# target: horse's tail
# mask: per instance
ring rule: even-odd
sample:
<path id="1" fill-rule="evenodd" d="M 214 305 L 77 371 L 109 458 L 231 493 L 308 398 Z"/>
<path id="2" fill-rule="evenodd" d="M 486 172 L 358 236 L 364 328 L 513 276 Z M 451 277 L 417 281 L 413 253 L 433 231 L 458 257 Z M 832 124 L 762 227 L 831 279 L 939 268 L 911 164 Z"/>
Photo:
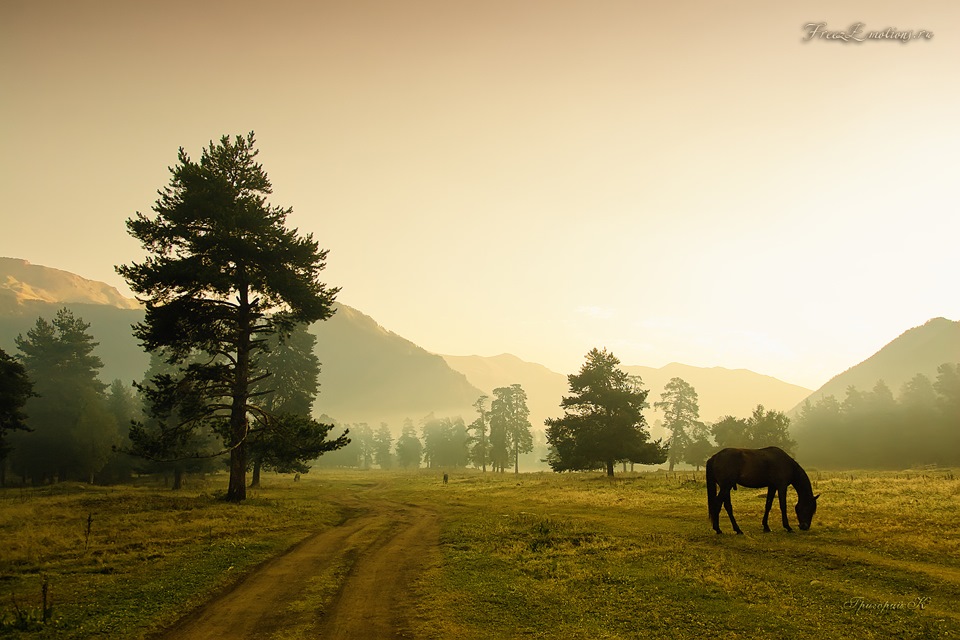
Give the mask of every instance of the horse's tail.
<path id="1" fill-rule="evenodd" d="M 705 469 L 706 485 L 708 508 L 708 517 L 712 522 L 714 509 L 713 506 L 717 500 L 718 492 L 716 479 L 714 473 L 713 464 L 714 460 L 711 458 L 706 461 Z"/>

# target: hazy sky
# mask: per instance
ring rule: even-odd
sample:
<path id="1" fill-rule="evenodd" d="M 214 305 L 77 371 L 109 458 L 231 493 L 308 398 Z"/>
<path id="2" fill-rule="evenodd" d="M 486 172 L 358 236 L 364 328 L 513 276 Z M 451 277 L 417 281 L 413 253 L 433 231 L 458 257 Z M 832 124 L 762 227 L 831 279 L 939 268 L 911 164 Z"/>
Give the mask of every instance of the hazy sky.
<path id="1" fill-rule="evenodd" d="M 363 0 L 284 2 L 130 2 L 6 0 L 0 4 L 1 253 L 108 282 L 130 293 L 111 268 L 144 257 L 122 223 L 136 211 L 149 212 L 181 145 L 195 158 L 212 138 L 255 130 L 265 168 L 274 182 L 273 204 L 294 207 L 292 223 L 330 249 L 326 281 L 343 289 L 340 299 L 429 350 L 454 355 L 511 353 L 569 374 L 591 347 L 609 347 L 625 364 L 744 367 L 812 388 L 870 355 L 903 331 L 936 316 L 960 319 L 957 289 L 960 198 L 960 4 L 940 0 L 795 3 L 688 1 L 653 3 L 594 0 Z M 862 22 L 857 42 L 806 38 L 805 24 L 821 22 L 836 32 Z M 934 34 L 909 41 L 865 39 L 869 32 L 889 28 Z"/>

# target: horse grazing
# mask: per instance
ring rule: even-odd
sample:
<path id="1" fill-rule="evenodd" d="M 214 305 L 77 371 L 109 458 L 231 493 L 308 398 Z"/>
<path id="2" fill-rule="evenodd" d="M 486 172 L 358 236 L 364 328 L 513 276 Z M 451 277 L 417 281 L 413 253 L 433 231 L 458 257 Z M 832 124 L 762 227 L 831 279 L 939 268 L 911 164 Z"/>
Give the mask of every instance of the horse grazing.
<path id="1" fill-rule="evenodd" d="M 706 479 L 709 516 L 715 531 L 720 535 L 719 518 L 721 506 L 725 508 L 735 532 L 742 534 L 733 514 L 729 491 L 736 490 L 738 484 L 750 488 L 767 488 L 766 506 L 762 522 L 764 531 L 769 533 L 768 519 L 774 496 L 778 494 L 783 526 L 787 532 L 792 532 L 786 512 L 786 494 L 788 485 L 793 485 L 798 495 L 798 502 L 795 508 L 801 531 L 809 529 L 816 510 L 818 496 L 813 495 L 810 481 L 806 473 L 796 461 L 778 447 L 768 447 L 761 449 L 725 448 L 714 455 L 706 462 Z"/>

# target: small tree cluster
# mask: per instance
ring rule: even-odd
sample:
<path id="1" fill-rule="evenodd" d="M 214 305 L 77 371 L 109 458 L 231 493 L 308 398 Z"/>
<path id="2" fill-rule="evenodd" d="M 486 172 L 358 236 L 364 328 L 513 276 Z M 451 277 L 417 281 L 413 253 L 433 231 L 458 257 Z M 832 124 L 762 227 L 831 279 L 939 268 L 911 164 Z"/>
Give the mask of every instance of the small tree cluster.
<path id="1" fill-rule="evenodd" d="M 27 333 L 16 338 L 20 366 L 5 355 L 1 362 L 4 376 L 14 385 L 0 396 L 11 394 L 10 410 L 6 408 L 0 443 L 12 469 L 22 480 L 36 484 L 60 480 L 100 481 L 108 465 L 122 466 L 113 448 L 123 442 L 119 426 L 127 424 L 133 415 L 126 401 L 129 391 L 116 381 L 107 393 L 107 385 L 99 380 L 98 374 L 103 365 L 94 351 L 98 344 L 89 333 L 89 325 L 67 308 L 62 308 L 51 321 L 41 317 Z M 28 391 L 27 380 L 33 388 Z"/>
<path id="2" fill-rule="evenodd" d="M 769 446 L 776 446 L 792 454 L 797 445 L 790 437 L 790 420 L 783 412 L 766 410 L 762 405 L 758 405 L 750 417 L 745 419 L 728 416 L 722 418 L 710 427 L 710 429 L 718 448 L 732 447 L 749 448 L 761 448 Z"/>

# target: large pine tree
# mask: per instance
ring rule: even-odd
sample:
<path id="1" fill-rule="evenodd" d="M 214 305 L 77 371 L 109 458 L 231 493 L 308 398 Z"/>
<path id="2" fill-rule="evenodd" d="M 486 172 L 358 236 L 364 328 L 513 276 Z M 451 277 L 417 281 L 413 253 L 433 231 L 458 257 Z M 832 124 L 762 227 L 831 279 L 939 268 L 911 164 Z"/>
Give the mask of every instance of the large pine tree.
<path id="1" fill-rule="evenodd" d="M 173 364 L 204 354 L 208 359 L 190 364 L 184 374 L 198 401 L 182 424 L 164 424 L 164 429 L 182 433 L 193 425 L 215 424 L 230 458 L 230 478 L 226 499 L 238 502 L 246 497 L 247 444 L 253 429 L 270 429 L 270 421 L 250 389 L 262 374 L 255 361 L 264 349 L 264 339 L 271 334 L 288 334 L 296 323 L 309 323 L 331 317 L 337 288 L 330 288 L 319 280 L 327 254 L 312 237 L 285 226 L 291 210 L 267 204 L 266 196 L 273 191 L 267 175 L 257 160 L 254 133 L 232 139 L 226 136 L 205 148 L 199 161 L 193 161 L 181 147 L 170 181 L 153 207 L 155 217 L 138 213 L 126 222 L 130 234 L 141 242 L 148 255 L 145 261 L 116 268 L 146 307 L 145 321 L 135 326 L 135 334 L 148 351 L 159 351 Z M 175 397 L 184 380 L 155 380 L 160 396 Z M 169 438 L 160 437 L 153 443 L 158 456 Z"/>
<path id="2" fill-rule="evenodd" d="M 605 468 L 608 476 L 614 476 L 614 464 L 618 461 L 629 461 L 642 464 L 657 464 L 665 461 L 667 452 L 659 440 L 651 443 L 642 411 L 646 406 L 647 391 L 640 388 L 638 382 L 619 368 L 620 362 L 614 355 L 606 350 L 593 349 L 588 354 L 579 372 L 568 376 L 571 395 L 562 399 L 561 406 L 564 410 L 564 417 L 547 419 L 547 441 L 551 448 L 547 458 L 551 468 L 557 471 Z"/>

